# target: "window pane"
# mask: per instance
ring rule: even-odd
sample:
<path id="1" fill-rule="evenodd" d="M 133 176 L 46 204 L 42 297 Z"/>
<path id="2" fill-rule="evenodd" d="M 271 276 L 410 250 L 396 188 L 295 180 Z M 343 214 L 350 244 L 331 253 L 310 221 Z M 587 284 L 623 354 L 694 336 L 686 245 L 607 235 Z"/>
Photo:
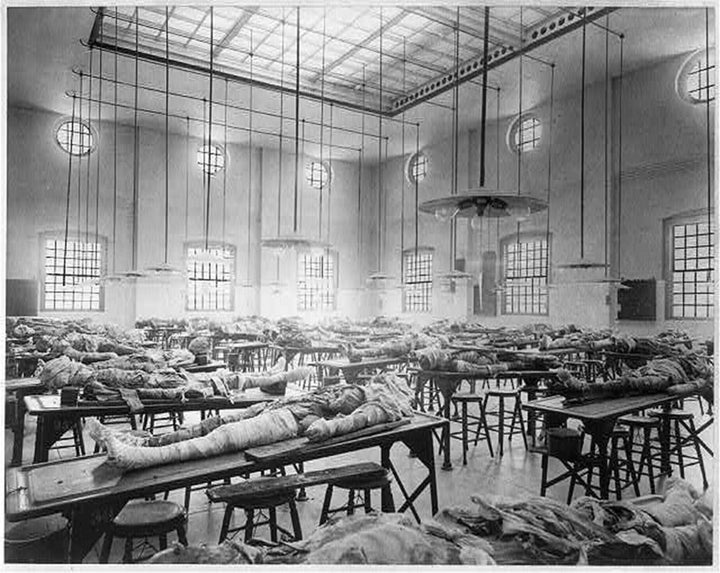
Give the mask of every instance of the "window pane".
<path id="1" fill-rule="evenodd" d="M 673 296 L 672 301 L 671 316 L 675 318 L 706 318 L 712 315 L 712 243 L 713 235 L 707 224 L 702 222 L 673 226 L 673 244 L 672 255 L 673 261 L 672 288 Z"/>
<path id="2" fill-rule="evenodd" d="M 235 250 L 233 246 L 227 245 L 219 245 L 205 249 L 201 247 L 188 247 L 186 264 L 187 272 L 187 310 L 213 310 L 226 311 L 233 310 L 233 286 Z"/>

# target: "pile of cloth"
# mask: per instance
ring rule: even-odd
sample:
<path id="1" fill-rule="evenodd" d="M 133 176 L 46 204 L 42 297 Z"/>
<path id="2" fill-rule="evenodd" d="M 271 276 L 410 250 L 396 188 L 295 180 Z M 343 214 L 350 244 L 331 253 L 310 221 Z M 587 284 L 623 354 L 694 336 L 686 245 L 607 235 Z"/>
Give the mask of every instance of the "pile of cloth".
<path id="1" fill-rule="evenodd" d="M 418 524 L 408 515 L 391 513 L 343 516 L 329 521 L 304 541 L 278 543 L 256 540 L 250 545 L 228 541 L 218 546 L 208 545 L 184 547 L 179 545 L 154 555 L 150 563 L 280 564 L 451 565 L 611 565 L 615 566 L 708 565 L 712 563 L 712 494 L 709 489 L 702 497 L 684 480 L 668 480 L 666 491 L 650 504 L 635 504 L 631 501 L 602 501 L 591 498 L 579 498 L 571 506 L 546 498 L 507 499 L 481 494 L 471 496 L 471 503 L 442 509 L 431 519 Z"/>

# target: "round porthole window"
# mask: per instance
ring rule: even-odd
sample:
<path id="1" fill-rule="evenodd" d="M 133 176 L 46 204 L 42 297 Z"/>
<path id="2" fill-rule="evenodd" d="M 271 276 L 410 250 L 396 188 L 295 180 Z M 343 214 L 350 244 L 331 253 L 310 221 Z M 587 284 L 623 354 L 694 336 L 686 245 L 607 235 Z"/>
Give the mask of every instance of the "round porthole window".
<path id="1" fill-rule="evenodd" d="M 56 128 L 55 136 L 57 144 L 65 151 L 74 155 L 80 156 L 90 154 L 95 148 L 96 139 L 94 131 L 88 123 L 75 119 L 65 119 Z"/>
<path id="2" fill-rule="evenodd" d="M 510 126 L 507 136 L 507 143 L 508 147 L 512 152 L 521 153 L 536 149 L 540 144 L 542 129 L 541 123 L 534 115 L 524 114 L 514 120 Z"/>
<path id="3" fill-rule="evenodd" d="M 692 54 L 681 67 L 676 80 L 676 89 L 681 98 L 691 103 L 701 103 L 714 100 L 716 71 L 715 52 L 714 47 L 709 50 L 701 49 Z"/>
<path id="4" fill-rule="evenodd" d="M 305 177 L 310 186 L 317 189 L 322 189 L 327 185 L 331 177 L 331 172 L 329 164 L 326 162 L 311 161 L 305 165 Z"/>
<path id="5" fill-rule="evenodd" d="M 221 146 L 213 144 L 214 145 L 205 145 L 200 147 L 197 152 L 197 162 L 204 172 L 213 175 L 225 168 L 226 158 L 225 151 Z"/>
<path id="6" fill-rule="evenodd" d="M 409 182 L 412 184 L 421 182 L 427 176 L 428 168 L 428 159 L 426 155 L 421 152 L 417 152 L 411 156 L 406 165 L 406 176 Z"/>

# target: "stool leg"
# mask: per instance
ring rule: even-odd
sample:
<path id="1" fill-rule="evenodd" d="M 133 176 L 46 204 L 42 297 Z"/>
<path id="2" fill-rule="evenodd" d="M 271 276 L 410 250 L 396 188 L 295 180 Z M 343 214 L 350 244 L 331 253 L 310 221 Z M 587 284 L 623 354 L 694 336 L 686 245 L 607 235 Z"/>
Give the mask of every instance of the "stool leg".
<path id="1" fill-rule="evenodd" d="M 109 532 L 107 532 L 104 538 L 100 556 L 100 563 L 108 563 L 113 539 L 113 535 Z"/>
<path id="2" fill-rule="evenodd" d="M 644 460 L 647 465 L 648 477 L 650 484 L 650 488 L 651 494 L 655 494 L 655 482 L 654 471 L 651 448 L 651 428 L 643 428 L 644 442 L 641 457 L 641 466 Z"/>
<path id="3" fill-rule="evenodd" d="M 186 512 L 189 512 L 190 502 L 191 497 L 192 489 L 189 485 L 185 488 L 184 499 L 184 505 Z"/>
<path id="4" fill-rule="evenodd" d="M 132 538 L 126 538 L 125 543 L 123 558 L 123 563 L 132 563 L 132 549 L 133 547 L 132 542 Z"/>
<path id="5" fill-rule="evenodd" d="M 222 543 L 227 537 L 230 521 L 232 517 L 234 507 L 228 504 L 226 507 L 225 512 L 223 518 L 220 535 L 218 543 Z"/>
<path id="6" fill-rule="evenodd" d="M 702 453 L 696 432 L 695 424 L 692 418 L 688 420 L 688 429 L 695 448 L 696 454 L 700 468 L 703 480 L 703 485 L 704 489 L 708 489 L 708 483 Z"/>
<path id="7" fill-rule="evenodd" d="M 390 483 L 389 484 L 381 489 L 381 508 L 382 512 L 391 513 L 395 512 L 395 506 Z"/>
<path id="8" fill-rule="evenodd" d="M 540 496 L 544 497 L 546 493 L 547 487 L 547 477 L 549 457 L 547 453 L 543 453 L 541 461 L 541 479 Z"/>
<path id="9" fill-rule="evenodd" d="M 617 438 L 613 438 L 612 441 L 610 459 L 610 466 L 612 469 L 615 484 L 616 494 L 616 499 L 621 501 L 622 495 L 622 490 L 620 478 L 619 460 Z"/>
<path id="10" fill-rule="evenodd" d="M 355 490 L 351 489 L 348 492 L 348 498 L 347 515 L 352 515 L 354 514 L 355 504 Z"/>
<path id="11" fill-rule="evenodd" d="M 625 456 L 626 458 L 626 481 L 628 476 L 628 474 L 632 483 L 634 492 L 636 497 L 640 497 L 639 482 L 639 477 L 636 472 L 632 458 L 632 442 L 630 437 L 623 438 Z"/>
<path id="12" fill-rule="evenodd" d="M 566 505 L 570 505 L 573 497 L 575 485 L 577 480 L 577 468 L 578 467 L 574 466 L 571 477 L 571 479 L 567 496 Z M 589 484 L 589 478 L 588 481 Z"/>
<path id="13" fill-rule="evenodd" d="M 490 435 L 489 427 L 487 421 L 486 404 L 487 398 L 483 401 L 479 401 L 480 411 L 480 421 L 478 427 L 478 431 L 481 423 L 485 431 L 484 432 L 489 451 L 491 457 L 494 457 L 492 442 Z M 476 436 L 476 444 L 477 442 L 477 434 Z"/>
<path id="14" fill-rule="evenodd" d="M 302 531 L 296 504 L 294 500 L 291 499 L 288 504 L 290 512 L 291 519 L 295 541 L 298 541 L 302 539 Z"/>
<path id="15" fill-rule="evenodd" d="M 177 537 L 178 535 L 178 540 L 182 545 L 187 546 L 188 546 L 188 539 L 187 541 L 185 526 L 181 523 L 176 529 Z"/>
<path id="16" fill-rule="evenodd" d="M 320 521 L 320 525 L 324 524 L 327 520 L 332 496 L 333 486 L 331 483 L 327 487 L 323 504 L 321 512 Z"/>
<path id="17" fill-rule="evenodd" d="M 167 548 L 167 536 L 166 534 L 163 534 L 159 535 L 159 546 L 160 550 L 168 549 Z"/>
<path id="18" fill-rule="evenodd" d="M 679 421 L 675 420 L 674 428 L 675 430 L 675 436 L 674 436 L 676 447 L 678 459 L 678 464 L 681 478 L 685 479 L 684 462 L 684 457 L 682 449 L 682 441 Z"/>
<path id="19" fill-rule="evenodd" d="M 244 533 L 244 539 L 245 543 L 248 543 L 252 537 L 253 533 L 254 525 L 254 510 L 249 508 L 246 512 L 246 521 Z M 272 525 L 271 527 L 271 533 L 272 531 Z"/>
<path id="20" fill-rule="evenodd" d="M 498 432 L 499 454 L 502 458 L 504 451 L 504 423 L 505 425 L 504 416 L 504 396 L 500 396 L 499 399 L 498 422 Z"/>
<path id="21" fill-rule="evenodd" d="M 268 508 L 269 517 L 269 521 L 271 541 L 277 542 L 278 538 L 277 517 L 277 513 L 275 507 Z"/>
<path id="22" fill-rule="evenodd" d="M 524 444 L 525 449 L 528 449 L 528 445 L 526 431 L 524 421 L 522 416 L 522 412 L 521 403 L 519 396 L 516 396 L 515 401 L 515 412 L 518 418 L 521 434 Z M 513 426 L 514 424 L 515 418 L 513 418 Z"/>
<path id="23" fill-rule="evenodd" d="M 462 406 L 462 439 L 463 461 L 463 465 L 467 465 L 468 436 L 468 409 L 467 402 L 463 399 Z"/>
<path id="24" fill-rule="evenodd" d="M 367 488 L 366 487 L 363 491 L 363 498 L 364 510 L 366 514 L 372 512 L 371 499 L 371 490 Z"/>

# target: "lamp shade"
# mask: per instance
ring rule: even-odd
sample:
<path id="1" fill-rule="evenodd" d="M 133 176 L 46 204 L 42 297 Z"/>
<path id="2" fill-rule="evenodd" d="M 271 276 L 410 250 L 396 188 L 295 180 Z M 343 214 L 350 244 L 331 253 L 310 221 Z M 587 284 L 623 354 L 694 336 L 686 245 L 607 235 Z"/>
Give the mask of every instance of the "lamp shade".
<path id="1" fill-rule="evenodd" d="M 547 201 L 538 198 L 506 192 L 497 191 L 472 190 L 462 194 L 448 196 L 430 200 L 422 203 L 418 208 L 423 212 L 435 215 L 439 219 L 458 217 L 470 218 L 474 217 L 501 218 L 525 218 L 533 214 L 547 209 Z"/>

